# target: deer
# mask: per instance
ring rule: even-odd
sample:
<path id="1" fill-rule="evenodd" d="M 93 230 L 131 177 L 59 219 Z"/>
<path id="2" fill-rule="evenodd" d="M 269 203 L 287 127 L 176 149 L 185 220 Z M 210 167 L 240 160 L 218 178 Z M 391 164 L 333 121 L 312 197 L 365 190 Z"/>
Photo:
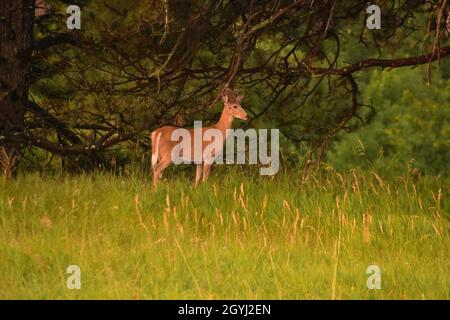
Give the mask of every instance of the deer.
<path id="1" fill-rule="evenodd" d="M 213 156 L 218 154 L 223 151 L 223 147 L 227 136 L 227 130 L 232 128 L 233 119 L 237 118 L 246 121 L 248 120 L 248 115 L 241 105 L 244 95 L 237 96 L 235 92 L 229 88 L 225 88 L 220 95 L 224 106 L 219 121 L 212 126 L 201 128 L 201 146 L 203 151 L 212 142 L 204 138 L 205 132 L 209 129 L 215 129 L 220 131 L 221 135 L 224 139 L 220 142 L 221 146 L 218 150 L 214 150 Z M 159 179 L 162 179 L 163 171 L 173 163 L 172 153 L 179 141 L 173 141 L 172 135 L 174 131 L 180 128 L 175 126 L 164 126 L 154 130 L 151 134 L 151 143 L 152 151 L 151 162 L 153 174 L 153 185 L 155 189 Z M 205 156 L 202 152 L 200 163 L 196 163 L 196 173 L 194 187 L 195 189 L 201 180 L 207 182 L 212 164 L 211 161 L 206 161 Z M 191 151 L 191 155 L 181 154 L 182 156 L 193 159 L 193 154 L 195 153 L 193 139 L 191 139 L 192 144 Z M 194 128 L 187 129 L 192 138 L 195 133 Z"/>

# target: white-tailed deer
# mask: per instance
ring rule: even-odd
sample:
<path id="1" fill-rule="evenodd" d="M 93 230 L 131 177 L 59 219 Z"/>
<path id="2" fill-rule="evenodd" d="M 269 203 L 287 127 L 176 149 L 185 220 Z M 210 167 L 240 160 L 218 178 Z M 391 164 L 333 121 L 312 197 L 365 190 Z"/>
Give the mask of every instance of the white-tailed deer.
<path id="1" fill-rule="evenodd" d="M 191 155 L 186 155 L 180 154 L 183 158 L 193 159 L 196 152 L 195 147 L 203 149 L 200 152 L 202 158 L 200 163 L 197 163 L 195 186 L 197 186 L 203 174 L 203 181 L 207 181 L 212 164 L 211 161 L 206 161 L 202 152 L 207 146 L 216 141 L 204 138 L 204 134 L 210 129 L 214 129 L 219 130 L 223 138 L 220 144 L 221 148 L 219 150 L 215 149 L 212 156 L 216 156 L 223 150 L 223 146 L 227 135 L 227 129 L 231 129 L 234 117 L 244 120 L 248 120 L 248 115 L 240 104 L 244 96 L 236 96 L 232 90 L 227 88 L 222 91 L 221 97 L 224 104 L 224 107 L 219 121 L 211 127 L 207 127 L 201 128 L 201 143 L 198 147 L 194 143 L 195 139 L 191 139 Z M 180 127 L 170 126 L 165 126 L 157 129 L 151 133 L 152 153 L 153 185 L 156 187 L 158 179 L 162 178 L 162 173 L 169 165 L 173 163 L 172 154 L 174 149 L 181 141 L 173 141 L 172 134 Z M 190 129 L 183 129 L 188 131 L 192 138 L 196 133 L 194 128 Z"/>

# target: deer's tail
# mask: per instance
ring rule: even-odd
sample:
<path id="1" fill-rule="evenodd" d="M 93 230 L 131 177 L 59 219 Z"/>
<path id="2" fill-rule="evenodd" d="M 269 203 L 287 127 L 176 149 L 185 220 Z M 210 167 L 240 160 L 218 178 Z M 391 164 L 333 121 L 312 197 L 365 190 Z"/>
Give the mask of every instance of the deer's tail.
<path id="1" fill-rule="evenodd" d="M 159 156 L 159 141 L 162 133 L 155 130 L 151 134 L 152 151 L 151 164 L 153 168 L 158 162 Z"/>

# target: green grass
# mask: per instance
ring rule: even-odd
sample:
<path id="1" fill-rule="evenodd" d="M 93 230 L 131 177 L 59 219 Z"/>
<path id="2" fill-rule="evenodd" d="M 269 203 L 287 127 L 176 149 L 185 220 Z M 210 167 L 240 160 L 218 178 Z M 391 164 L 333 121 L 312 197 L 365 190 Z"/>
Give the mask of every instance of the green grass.
<path id="1" fill-rule="evenodd" d="M 35 174 L 21 176 L 10 182 L 0 181 L 0 298 L 5 299 L 225 299 L 450 299 L 449 182 L 439 177 L 388 176 L 380 177 L 374 173 L 353 171 L 342 175 L 331 170 L 319 177 L 312 177 L 304 184 L 300 183 L 301 171 L 282 172 L 273 178 L 245 174 L 237 169 L 220 169 L 212 172 L 210 181 L 193 190 L 186 175 L 173 175 L 153 192 L 148 179 L 138 174 L 126 177 L 104 175 L 51 177 Z M 367 290 L 366 267 L 377 264 L 382 270 L 382 286 L 380 290 Z M 81 290 L 66 289 L 66 267 L 74 264 L 81 267 Z"/>

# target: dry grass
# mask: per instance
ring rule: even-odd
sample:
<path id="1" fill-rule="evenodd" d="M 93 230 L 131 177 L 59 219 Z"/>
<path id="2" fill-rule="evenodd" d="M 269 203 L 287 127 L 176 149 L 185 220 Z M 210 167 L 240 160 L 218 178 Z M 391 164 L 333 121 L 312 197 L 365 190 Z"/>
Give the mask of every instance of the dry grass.
<path id="1" fill-rule="evenodd" d="M 15 152 L 8 152 L 4 147 L 0 147 L 0 168 L 3 174 L 5 180 L 10 180 L 13 174 L 17 161 L 17 156 L 13 153 Z"/>

